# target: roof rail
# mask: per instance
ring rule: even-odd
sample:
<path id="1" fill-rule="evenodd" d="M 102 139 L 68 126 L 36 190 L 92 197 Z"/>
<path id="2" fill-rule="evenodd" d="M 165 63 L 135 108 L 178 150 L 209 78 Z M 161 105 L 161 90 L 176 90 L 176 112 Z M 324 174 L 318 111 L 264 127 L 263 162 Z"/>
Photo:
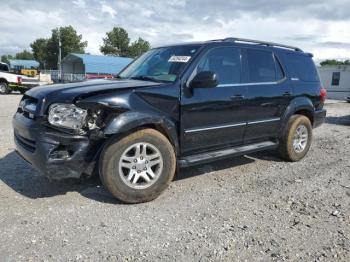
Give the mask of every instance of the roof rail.
<path id="1" fill-rule="evenodd" d="M 255 40 L 240 38 L 228 37 L 230 38 L 226 38 L 222 40 L 224 41 L 231 42 L 235 42 L 250 43 L 262 45 L 274 47 L 278 47 L 295 50 L 295 51 L 304 52 L 300 48 L 292 46 L 281 44 L 271 42 L 267 42 L 263 41 Z"/>

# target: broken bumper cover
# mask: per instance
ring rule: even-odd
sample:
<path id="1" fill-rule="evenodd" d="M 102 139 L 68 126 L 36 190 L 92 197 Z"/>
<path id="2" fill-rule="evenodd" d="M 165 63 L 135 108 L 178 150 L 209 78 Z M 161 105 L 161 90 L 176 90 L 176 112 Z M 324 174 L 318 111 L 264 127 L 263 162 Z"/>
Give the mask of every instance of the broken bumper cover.
<path id="1" fill-rule="evenodd" d="M 31 164 L 39 171 L 46 176 L 53 179 L 76 178 L 80 178 L 83 173 L 91 174 L 93 170 L 94 161 L 96 149 L 92 148 L 89 138 L 85 136 L 79 136 L 67 134 L 49 129 L 39 124 L 34 120 L 27 118 L 21 114 L 16 113 L 13 119 L 14 137 L 17 153 L 25 160 Z"/>

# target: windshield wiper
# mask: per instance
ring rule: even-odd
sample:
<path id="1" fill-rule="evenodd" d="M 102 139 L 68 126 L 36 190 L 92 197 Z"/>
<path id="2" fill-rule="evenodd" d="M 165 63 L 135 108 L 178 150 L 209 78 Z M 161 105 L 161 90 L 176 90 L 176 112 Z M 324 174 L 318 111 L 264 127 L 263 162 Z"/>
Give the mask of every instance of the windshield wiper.
<path id="1" fill-rule="evenodd" d="M 161 82 L 161 81 L 152 77 L 144 75 L 139 75 L 141 76 L 135 76 L 130 78 L 130 79 L 139 80 L 143 80 L 157 82 Z"/>

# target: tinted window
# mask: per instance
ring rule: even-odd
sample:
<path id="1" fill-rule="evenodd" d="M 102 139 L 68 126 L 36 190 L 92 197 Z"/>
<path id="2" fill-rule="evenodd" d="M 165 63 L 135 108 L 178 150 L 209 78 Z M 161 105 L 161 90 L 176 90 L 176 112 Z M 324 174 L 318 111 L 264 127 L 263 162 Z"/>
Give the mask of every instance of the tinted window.
<path id="1" fill-rule="evenodd" d="M 247 82 L 249 83 L 272 82 L 276 80 L 276 70 L 275 63 L 272 52 L 259 50 L 247 49 L 246 52 L 247 78 Z"/>
<path id="2" fill-rule="evenodd" d="M 9 67 L 5 64 L 1 64 L 0 62 L 0 71 L 9 71 L 8 68 Z"/>
<path id="3" fill-rule="evenodd" d="M 295 75 L 296 73 L 295 77 L 298 77 L 300 80 L 308 82 L 318 82 L 319 80 L 318 73 L 314 63 L 311 57 L 307 55 L 303 54 L 290 54 L 289 56 L 288 54 L 288 59 L 291 66 L 291 70 Z"/>
<path id="4" fill-rule="evenodd" d="M 241 70 L 240 53 L 240 49 L 232 47 L 219 47 L 211 50 L 202 58 L 197 67 L 193 76 L 197 73 L 203 71 L 212 71 L 216 73 L 220 84 L 236 84 L 241 82 Z"/>
<path id="5" fill-rule="evenodd" d="M 340 78 L 340 72 L 333 72 L 332 79 L 332 86 L 339 86 Z"/>

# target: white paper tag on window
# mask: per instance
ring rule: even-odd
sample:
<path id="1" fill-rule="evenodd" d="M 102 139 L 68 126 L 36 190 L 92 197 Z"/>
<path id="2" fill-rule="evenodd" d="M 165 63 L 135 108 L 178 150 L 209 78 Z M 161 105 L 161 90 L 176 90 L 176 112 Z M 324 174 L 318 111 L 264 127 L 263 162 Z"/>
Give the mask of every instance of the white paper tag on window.
<path id="1" fill-rule="evenodd" d="M 186 63 L 191 59 L 191 56 L 171 56 L 169 60 L 167 61 L 170 62 Z"/>

